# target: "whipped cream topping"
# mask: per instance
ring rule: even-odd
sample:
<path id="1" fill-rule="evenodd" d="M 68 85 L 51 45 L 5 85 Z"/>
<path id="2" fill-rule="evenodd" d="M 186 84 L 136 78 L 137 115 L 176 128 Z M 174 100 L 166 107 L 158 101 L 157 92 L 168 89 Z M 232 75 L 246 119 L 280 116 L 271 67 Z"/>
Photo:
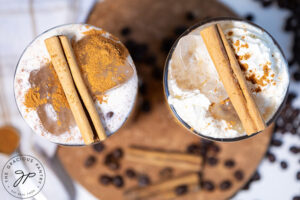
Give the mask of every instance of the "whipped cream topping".
<path id="1" fill-rule="evenodd" d="M 246 78 L 248 87 L 251 91 L 254 99 L 265 121 L 268 122 L 274 115 L 283 101 L 285 97 L 289 83 L 288 68 L 285 60 L 278 47 L 267 33 L 257 27 L 245 22 L 228 20 L 221 20 L 223 21 L 211 22 L 196 28 L 188 34 L 180 38 L 168 63 L 168 82 L 167 86 L 170 93 L 168 97 L 168 103 L 172 105 L 181 119 L 197 132 L 210 137 L 217 138 L 233 138 L 242 136 L 246 134 L 243 129 L 233 128 L 232 123 L 240 123 L 236 117 L 236 113 L 231 115 L 235 118 L 229 119 L 216 117 L 211 111 L 211 106 L 216 104 L 221 105 L 228 100 L 228 96 L 208 52 L 200 34 L 200 30 L 215 23 L 219 23 L 222 29 L 233 48 Z"/>
<path id="2" fill-rule="evenodd" d="M 77 126 L 70 126 L 68 131 L 59 135 L 52 134 L 46 130 L 43 126 L 36 110 L 32 109 L 27 109 L 24 103 L 26 93 L 31 87 L 29 80 L 30 74 L 32 71 L 41 69 L 44 66 L 51 60 L 44 43 L 44 40 L 55 35 L 65 35 L 71 38 L 75 38 L 77 41 L 84 37 L 84 32 L 88 31 L 92 29 L 103 30 L 93 26 L 81 24 L 71 24 L 57 27 L 45 32 L 36 38 L 27 48 L 24 52 L 19 61 L 16 71 L 14 83 L 15 95 L 18 107 L 24 119 L 35 132 L 53 142 L 61 144 L 76 145 L 83 145 L 84 143 L 83 139 Z M 135 67 L 131 57 L 128 54 L 127 62 L 134 70 L 133 76 L 129 80 L 117 87 L 109 90 L 105 94 L 105 100 L 101 103 L 97 100 L 95 104 L 107 134 L 110 135 L 117 131 L 121 127 L 128 117 L 134 105 L 137 93 L 137 75 Z M 47 117 L 57 121 L 57 114 L 52 105 L 47 103 L 46 110 Z M 113 39 L 119 43 L 121 42 L 115 39 L 107 32 L 101 35 L 111 39 Z M 104 117 L 108 112 L 113 112 L 113 117 Z"/>

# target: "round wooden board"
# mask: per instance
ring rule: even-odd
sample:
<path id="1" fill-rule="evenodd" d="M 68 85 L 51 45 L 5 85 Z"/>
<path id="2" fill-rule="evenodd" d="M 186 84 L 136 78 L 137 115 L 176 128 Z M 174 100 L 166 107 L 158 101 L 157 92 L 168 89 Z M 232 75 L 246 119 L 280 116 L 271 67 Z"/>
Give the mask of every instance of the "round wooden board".
<path id="1" fill-rule="evenodd" d="M 123 199 L 123 191 L 137 185 L 137 181 L 125 178 L 125 186 L 121 189 L 117 189 L 113 186 L 104 186 L 99 183 L 99 176 L 103 174 L 114 175 L 124 175 L 124 171 L 128 168 L 133 168 L 139 173 L 149 175 L 152 183 L 160 180 L 159 171 L 163 168 L 121 160 L 121 169 L 114 171 L 108 169 L 104 164 L 105 155 L 118 147 L 122 148 L 126 155 L 126 148 L 131 145 L 136 145 L 167 150 L 186 151 L 186 147 L 193 143 L 199 143 L 199 138 L 183 128 L 174 121 L 165 103 L 162 85 L 161 74 L 157 75 L 157 72 L 153 73 L 153 66 L 161 73 L 167 53 L 162 51 L 162 41 L 168 38 L 175 38 L 179 36 L 174 33 L 175 29 L 182 29 L 182 27 L 188 27 L 208 17 L 227 16 L 236 16 L 233 12 L 221 4 L 213 0 L 125 0 L 108 0 L 95 4 L 88 18 L 87 23 L 103 28 L 117 36 L 124 42 L 132 39 L 138 43 L 147 45 L 147 54 L 156 56 L 156 62 L 150 64 L 137 60 L 138 56 L 133 56 L 140 79 L 146 84 L 148 92 L 138 98 L 138 102 L 145 98 L 151 102 L 151 112 L 141 112 L 138 108 L 134 119 L 120 130 L 105 141 L 105 150 L 100 153 L 95 152 L 91 146 L 81 147 L 71 147 L 59 146 L 58 155 L 70 175 L 93 194 L 102 200 Z M 203 171 L 203 179 L 214 181 L 216 188 L 212 193 L 201 189 L 197 192 L 185 195 L 177 199 L 195 199 L 216 200 L 227 199 L 235 194 L 251 178 L 267 149 L 272 133 L 272 128 L 268 128 L 265 132 L 247 140 L 231 143 L 217 143 L 221 150 L 217 155 L 218 164 L 214 166 L 205 165 Z M 232 180 L 232 186 L 229 190 L 221 191 L 218 186 L 222 180 Z M 96 163 L 87 169 L 84 165 L 85 161 L 89 155 L 95 155 Z M 234 180 L 233 174 L 236 169 L 244 171 L 244 178 L 241 182 Z M 229 158 L 234 159 L 236 163 L 233 169 L 225 168 L 223 162 Z M 129 27 L 131 32 L 128 36 L 122 36 L 120 32 L 125 27 Z M 192 12 L 195 16 L 195 20 L 186 20 L 186 12 Z M 174 176 L 185 173 L 174 166 Z"/>

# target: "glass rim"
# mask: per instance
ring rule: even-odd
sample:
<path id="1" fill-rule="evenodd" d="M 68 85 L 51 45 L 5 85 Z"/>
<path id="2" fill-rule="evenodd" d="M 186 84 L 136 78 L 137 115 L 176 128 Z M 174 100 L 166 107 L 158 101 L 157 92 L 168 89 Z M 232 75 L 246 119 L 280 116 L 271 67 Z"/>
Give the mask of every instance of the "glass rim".
<path id="1" fill-rule="evenodd" d="M 267 34 L 271 39 L 274 43 L 274 44 L 279 50 L 282 55 L 288 71 L 288 63 L 283 51 L 278 43 L 270 33 L 263 28 L 256 24 L 250 21 L 237 17 L 218 17 L 214 18 L 210 18 L 202 21 L 193 25 L 183 32 L 176 40 L 173 44 L 167 56 L 165 63 L 163 75 L 163 87 L 164 93 L 169 109 L 171 110 L 173 115 L 180 123 L 183 126 L 191 132 L 196 135 L 209 140 L 223 142 L 233 142 L 243 140 L 254 136 L 264 131 L 257 132 L 250 135 L 244 135 L 236 137 L 230 138 L 217 138 L 205 135 L 201 133 L 196 131 L 187 123 L 180 117 L 173 105 L 168 103 L 168 98 L 170 95 L 168 84 L 168 73 L 169 63 L 173 55 L 175 49 L 179 41 L 182 37 L 187 35 L 197 28 L 211 22 L 226 21 L 231 21 L 242 22 L 247 23 L 261 30 Z M 289 80 L 285 95 L 285 96 L 280 105 L 273 116 L 266 122 L 267 128 L 278 118 L 284 107 L 286 103 L 287 99 L 290 82 Z"/>
<path id="2" fill-rule="evenodd" d="M 51 140 L 46 137 L 36 133 L 36 131 L 28 124 L 21 111 L 20 110 L 19 105 L 16 98 L 15 84 L 16 82 L 15 80 L 17 71 L 19 67 L 19 64 L 24 54 L 27 50 L 39 37 L 48 32 L 57 28 L 70 25 L 88 25 L 92 27 L 99 28 L 95 26 L 85 23 L 68 23 L 64 24 L 61 24 L 50 28 L 44 31 L 33 38 L 24 49 L 20 55 L 14 71 L 13 84 L 13 88 L 14 100 L 16 104 L 18 112 L 22 118 L 25 122 L 35 134 L 41 137 L 42 137 L 50 142 L 60 145 L 65 146 L 90 146 L 99 143 L 104 141 L 102 141 L 98 140 L 88 145 L 84 143 L 80 144 L 75 144 L 77 143 L 71 144 L 65 143 L 55 142 Z M 123 127 L 127 120 L 131 114 L 135 106 L 137 97 L 138 95 L 138 88 L 137 86 L 136 92 L 135 99 L 131 108 L 127 116 L 124 121 L 121 125 L 116 131 L 112 132 L 108 135 L 107 134 L 107 138 L 111 136 Z M 137 76 L 137 73 L 135 65 L 134 64 L 134 69 Z M 112 35 L 109 31 L 108 33 L 111 35 Z M 124 46 L 127 48 L 125 45 Z"/>

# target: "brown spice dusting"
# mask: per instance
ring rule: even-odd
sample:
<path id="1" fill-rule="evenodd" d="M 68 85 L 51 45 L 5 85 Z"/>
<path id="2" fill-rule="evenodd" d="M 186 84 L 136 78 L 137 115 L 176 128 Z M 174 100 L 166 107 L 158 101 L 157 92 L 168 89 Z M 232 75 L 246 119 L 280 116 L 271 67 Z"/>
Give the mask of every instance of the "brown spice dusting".
<path id="1" fill-rule="evenodd" d="M 240 46 L 243 48 L 249 48 L 249 47 L 248 43 L 246 43 Z M 244 37 L 244 36 L 243 35 L 243 37 Z"/>
<path id="2" fill-rule="evenodd" d="M 88 87 L 95 96 L 93 97 L 98 99 L 100 103 L 104 101 L 103 93 L 110 89 L 115 87 L 120 84 L 125 82 L 128 78 L 132 76 L 133 70 L 131 66 L 125 62 L 128 55 L 128 51 L 122 44 L 115 41 L 113 39 L 102 36 L 105 32 L 101 30 L 95 30 L 93 29 L 88 31 L 84 32 L 85 36 L 77 42 L 73 41 L 72 44 L 78 63 L 81 69 Z"/>
<path id="3" fill-rule="evenodd" d="M 261 87 L 257 86 L 259 87 L 256 87 L 254 91 L 257 93 L 261 92 L 261 90 L 262 92 Z"/>
<path id="4" fill-rule="evenodd" d="M 34 88 L 30 88 L 25 95 L 25 99 L 24 104 L 28 109 L 36 109 L 37 107 L 46 103 L 47 101 L 47 99 L 45 98 L 41 99 L 39 91 L 41 89 L 38 87 Z M 30 110 L 27 110 L 27 111 L 28 112 Z"/>
<path id="5" fill-rule="evenodd" d="M 240 66 L 242 70 L 242 71 L 246 71 L 248 68 L 249 67 L 247 63 L 243 63 L 239 62 Z"/>
<path id="6" fill-rule="evenodd" d="M 247 60 L 252 56 L 248 53 L 245 54 L 240 56 L 238 56 L 239 61 L 240 60 Z"/>
<path id="7" fill-rule="evenodd" d="M 270 69 L 267 64 L 263 66 L 264 75 L 262 77 L 258 78 L 254 75 L 256 74 L 251 74 L 251 75 L 246 77 L 247 80 L 254 84 L 256 84 L 260 86 L 265 86 L 273 80 L 268 79 L 269 74 L 270 70 Z"/>
<path id="8" fill-rule="evenodd" d="M 231 32 L 230 30 L 228 33 L 228 36 L 232 36 L 233 34 L 232 30 Z"/>
<path id="9" fill-rule="evenodd" d="M 239 40 L 235 40 L 237 41 L 233 44 L 238 47 L 239 45 L 240 47 L 240 41 Z"/>

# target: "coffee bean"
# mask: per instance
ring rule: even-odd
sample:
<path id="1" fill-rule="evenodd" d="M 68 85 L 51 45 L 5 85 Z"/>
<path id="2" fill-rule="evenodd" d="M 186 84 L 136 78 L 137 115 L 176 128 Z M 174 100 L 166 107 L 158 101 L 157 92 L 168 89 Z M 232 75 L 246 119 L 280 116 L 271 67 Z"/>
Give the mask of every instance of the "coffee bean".
<path id="1" fill-rule="evenodd" d="M 274 154 L 269 152 L 268 151 L 266 155 L 270 162 L 272 163 L 276 161 L 276 158 Z"/>
<path id="2" fill-rule="evenodd" d="M 128 27 L 124 27 L 123 29 L 122 27 L 121 34 L 121 35 L 126 36 L 127 36 L 131 33 L 131 29 Z"/>
<path id="3" fill-rule="evenodd" d="M 162 169 L 159 173 L 160 177 L 164 179 L 167 179 L 172 177 L 173 175 L 173 169 L 169 167 L 166 167 Z"/>
<path id="4" fill-rule="evenodd" d="M 105 144 L 104 146 L 103 142 L 99 142 L 99 143 L 93 145 L 93 149 L 97 152 L 99 153 L 103 151 L 105 148 Z"/>
<path id="5" fill-rule="evenodd" d="M 107 113 L 106 116 L 108 118 L 112 118 L 114 114 L 115 113 L 111 111 Z"/>
<path id="6" fill-rule="evenodd" d="M 199 144 L 190 144 L 187 148 L 187 150 L 186 148 L 187 153 L 193 154 L 200 155 L 200 153 L 201 149 Z"/>
<path id="7" fill-rule="evenodd" d="M 214 157 L 208 157 L 207 159 L 207 163 L 211 166 L 215 166 L 218 162 L 218 159 Z"/>
<path id="8" fill-rule="evenodd" d="M 111 162 L 107 165 L 111 170 L 118 170 L 120 168 L 120 164 L 116 161 L 113 161 Z"/>
<path id="9" fill-rule="evenodd" d="M 116 148 L 112 153 L 115 159 L 121 159 L 123 156 L 123 150 L 120 148 Z"/>
<path id="10" fill-rule="evenodd" d="M 144 112 L 149 112 L 151 109 L 151 105 L 149 101 L 148 100 L 144 100 L 141 106 L 141 110 Z"/>
<path id="11" fill-rule="evenodd" d="M 175 38 L 165 38 L 162 40 L 161 49 L 162 51 L 167 54 L 170 50 L 173 44 L 176 40 Z"/>
<path id="12" fill-rule="evenodd" d="M 261 176 L 260 178 L 260 175 L 258 171 L 256 171 L 251 179 L 254 181 L 256 181 L 260 180 Z"/>
<path id="13" fill-rule="evenodd" d="M 174 32 L 176 36 L 180 36 L 187 28 L 186 26 L 179 26 L 175 28 L 174 31 Z"/>
<path id="14" fill-rule="evenodd" d="M 273 1 L 274 0 L 261 0 L 262 6 L 264 7 L 268 7 L 272 5 Z"/>
<path id="15" fill-rule="evenodd" d="M 254 18 L 253 14 L 250 13 L 246 15 L 245 18 L 245 19 L 249 21 L 253 21 L 254 19 Z"/>
<path id="16" fill-rule="evenodd" d="M 196 17 L 195 16 L 193 12 L 189 11 L 185 14 L 187 15 L 185 16 L 188 21 L 191 21 L 195 20 Z"/>
<path id="17" fill-rule="evenodd" d="M 110 163 L 115 161 L 115 159 L 112 153 L 110 153 L 106 155 L 105 158 L 104 164 L 107 165 Z"/>
<path id="18" fill-rule="evenodd" d="M 130 39 L 125 42 L 125 45 L 128 49 L 131 54 L 134 61 L 137 62 L 143 62 L 146 56 L 147 56 L 148 50 L 148 45 L 144 43 L 138 43 L 135 41 L 131 39 Z"/>
<path id="19" fill-rule="evenodd" d="M 213 152 L 218 153 L 220 152 L 220 147 L 218 145 L 214 144 L 213 145 L 212 144 L 210 148 Z"/>
<path id="20" fill-rule="evenodd" d="M 156 66 L 156 68 L 155 66 L 152 70 L 152 77 L 156 80 L 160 80 L 161 82 L 163 75 L 163 70 L 160 68 Z"/>
<path id="21" fill-rule="evenodd" d="M 113 184 L 117 187 L 119 188 L 123 186 L 124 185 L 124 181 L 122 177 L 119 175 L 118 175 L 114 177 L 113 180 Z"/>
<path id="22" fill-rule="evenodd" d="M 232 168 L 236 165 L 235 164 L 234 160 L 230 159 L 226 160 L 225 159 L 224 165 L 228 168 Z"/>
<path id="23" fill-rule="evenodd" d="M 215 187 L 212 181 L 208 180 L 204 181 L 203 180 L 202 188 L 205 190 L 209 191 L 213 191 L 215 188 Z"/>
<path id="24" fill-rule="evenodd" d="M 272 139 L 271 141 L 271 145 L 274 146 L 278 147 L 282 145 L 282 141 L 281 141 L 277 139 Z"/>
<path id="25" fill-rule="evenodd" d="M 139 90 L 140 94 L 145 95 L 147 94 L 147 85 L 145 83 L 141 83 L 139 87 Z"/>
<path id="26" fill-rule="evenodd" d="M 295 154 L 299 153 L 300 151 L 300 149 L 299 148 L 295 146 L 291 146 L 290 149 L 291 152 Z"/>
<path id="27" fill-rule="evenodd" d="M 112 177 L 111 177 L 107 175 L 101 175 L 99 179 L 100 183 L 104 184 L 102 185 L 107 185 L 111 183 L 112 181 Z"/>
<path id="28" fill-rule="evenodd" d="M 149 185 L 151 181 L 150 182 L 150 178 L 146 175 L 140 175 L 138 178 L 138 182 L 140 187 L 141 185 L 143 187 Z"/>
<path id="29" fill-rule="evenodd" d="M 293 200 L 300 200 L 300 196 L 295 196 L 294 195 Z"/>
<path id="30" fill-rule="evenodd" d="M 224 180 L 226 181 L 221 182 L 220 187 L 221 190 L 226 190 L 230 188 L 231 188 L 232 184 L 229 180 Z"/>
<path id="31" fill-rule="evenodd" d="M 136 172 L 132 169 L 127 169 L 126 172 L 125 172 L 128 178 L 132 178 L 131 179 L 136 177 Z"/>
<path id="32" fill-rule="evenodd" d="M 297 180 L 299 180 L 300 182 L 300 171 L 298 171 L 296 175 Z"/>
<path id="33" fill-rule="evenodd" d="M 85 166 L 88 167 L 90 167 L 95 164 L 96 160 L 97 159 L 93 156 L 89 156 L 86 160 L 85 162 Z"/>
<path id="34" fill-rule="evenodd" d="M 156 60 L 157 60 L 156 56 L 152 54 L 148 54 L 145 58 L 144 62 L 149 65 L 153 65 L 156 64 Z"/>
<path id="35" fill-rule="evenodd" d="M 239 181 L 243 180 L 244 176 L 244 175 L 243 171 L 239 170 L 238 170 L 234 172 L 234 177 Z"/>
<path id="36" fill-rule="evenodd" d="M 288 166 L 288 165 L 285 161 L 281 161 L 280 164 L 280 165 L 282 169 L 286 169 Z"/>
<path id="37" fill-rule="evenodd" d="M 186 194 L 188 191 L 188 186 L 186 185 L 180 185 L 176 187 L 175 190 L 175 194 L 179 196 L 182 195 Z"/>
<path id="38" fill-rule="evenodd" d="M 296 81 L 300 81 L 300 72 L 298 71 L 294 73 L 293 76 Z"/>
<path id="39" fill-rule="evenodd" d="M 243 190 L 249 190 L 251 182 L 252 181 L 248 181 L 244 186 L 242 189 Z"/>

